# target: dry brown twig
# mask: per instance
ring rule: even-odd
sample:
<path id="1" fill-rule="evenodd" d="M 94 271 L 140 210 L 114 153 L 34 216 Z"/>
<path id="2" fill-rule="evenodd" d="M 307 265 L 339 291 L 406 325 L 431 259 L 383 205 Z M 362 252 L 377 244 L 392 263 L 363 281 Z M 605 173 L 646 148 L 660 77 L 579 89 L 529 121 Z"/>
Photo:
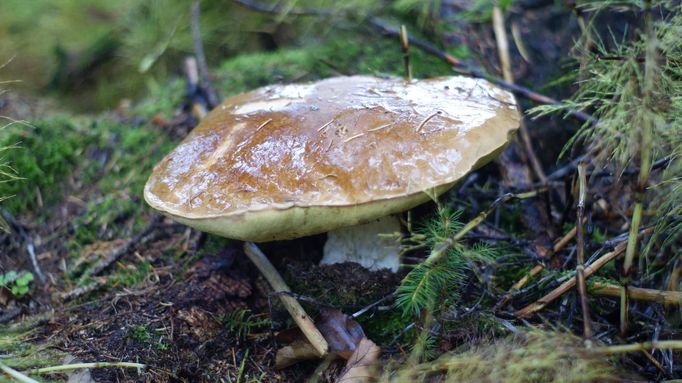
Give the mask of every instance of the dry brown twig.
<path id="1" fill-rule="evenodd" d="M 291 291 L 284 280 L 269 261 L 263 252 L 253 242 L 244 242 L 244 251 L 249 258 L 264 276 L 274 291 L 279 294 L 280 300 L 299 327 L 306 338 L 318 353 L 321 358 L 329 352 L 329 346 L 327 342 L 303 308 L 296 299 L 289 295 L 280 293 Z"/>
<path id="2" fill-rule="evenodd" d="M 542 264 L 538 264 L 532 268 L 529 272 L 517 281 L 508 291 L 498 306 L 505 304 L 509 301 L 515 292 L 523 288 L 528 282 L 532 278 L 539 274 L 546 267 Z M 550 256 L 556 254 L 566 246 L 576 235 L 577 231 L 577 227 L 575 226 L 563 236 L 555 241 Z M 587 221 L 583 220 L 583 224 Z"/>
<path id="3" fill-rule="evenodd" d="M 495 5 L 493 15 L 494 29 L 503 72 L 503 76 L 506 81 L 512 84 L 514 83 L 513 74 L 511 70 L 511 61 L 508 49 L 507 37 L 504 24 L 504 17 L 500 8 Z M 522 119 L 519 131 L 519 135 L 524 145 L 532 168 L 534 172 L 541 184 L 546 185 L 548 181 L 545 173 L 534 149 L 524 121 Z"/>
<path id="4" fill-rule="evenodd" d="M 628 287 L 628 297 L 631 299 L 645 301 L 654 302 L 666 305 L 682 305 L 682 292 L 678 291 L 661 290 L 633 287 Z M 623 288 L 622 286 L 599 282 L 593 282 L 591 291 L 595 294 L 620 298 Z"/>
<path id="5" fill-rule="evenodd" d="M 568 291 L 576 285 L 576 277 L 574 276 L 535 302 L 515 312 L 515 315 L 519 318 L 523 318 L 543 309 L 546 305 L 559 297 Z M 627 241 L 623 241 L 616 245 L 612 251 L 603 255 L 590 265 L 585 268 L 585 277 L 589 277 L 606 264 L 616 258 L 624 252 L 627 245 Z M 652 233 L 654 228 L 650 227 L 640 231 L 638 236 L 643 236 Z"/>
<path id="6" fill-rule="evenodd" d="M 400 34 L 401 48 L 402 46 L 404 64 L 405 78 L 408 82 L 412 80 L 412 70 L 410 62 L 409 49 L 409 41 L 407 29 L 405 25 L 401 25 Z"/>
<path id="7" fill-rule="evenodd" d="M 140 232 L 131 238 L 131 239 L 121 246 L 117 248 L 107 257 L 103 259 L 91 269 L 87 272 L 87 276 L 91 277 L 97 275 L 111 266 L 123 256 L 136 246 L 143 242 L 145 238 L 154 231 L 162 220 L 162 215 L 155 215 L 147 226 Z"/>

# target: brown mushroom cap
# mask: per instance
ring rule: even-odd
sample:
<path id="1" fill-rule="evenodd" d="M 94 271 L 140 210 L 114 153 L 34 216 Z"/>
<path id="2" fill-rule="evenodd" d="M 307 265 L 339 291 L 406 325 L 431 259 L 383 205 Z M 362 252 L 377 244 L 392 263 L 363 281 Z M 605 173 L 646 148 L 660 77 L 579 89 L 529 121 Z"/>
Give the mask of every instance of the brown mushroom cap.
<path id="1" fill-rule="evenodd" d="M 508 142 L 510 135 L 519 125 L 520 118 L 513 96 L 484 80 L 461 77 L 446 77 L 408 82 L 398 79 L 384 79 L 366 76 L 332 78 L 309 84 L 270 86 L 232 97 L 215 109 L 168 155 L 156 166 L 145 187 L 144 197 L 151 206 L 178 221 L 202 230 L 230 238 L 252 241 L 263 241 L 295 238 L 357 224 L 414 207 L 444 192 L 471 170 L 491 160 Z"/>

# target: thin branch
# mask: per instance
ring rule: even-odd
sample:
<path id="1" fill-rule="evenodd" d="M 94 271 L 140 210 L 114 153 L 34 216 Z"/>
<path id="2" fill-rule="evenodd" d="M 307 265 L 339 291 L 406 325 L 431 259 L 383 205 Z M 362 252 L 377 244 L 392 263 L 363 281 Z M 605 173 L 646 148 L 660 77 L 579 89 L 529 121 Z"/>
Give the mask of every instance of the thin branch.
<path id="1" fill-rule="evenodd" d="M 643 211 L 646 189 L 650 174 L 652 164 L 653 150 L 652 146 L 654 121 L 653 120 L 654 108 L 653 103 L 655 62 L 657 54 L 656 37 L 651 16 L 652 0 L 645 0 L 645 10 L 644 21 L 646 33 L 645 47 L 644 80 L 641 88 L 643 115 L 639 131 L 639 146 L 638 150 L 640 165 L 640 170 L 634 195 L 634 206 L 630 226 L 627 248 L 622 270 L 623 293 L 621 297 L 620 324 L 621 336 L 626 333 L 628 326 L 628 295 L 627 290 L 634 260 L 638 253 L 638 233 L 641 222 Z"/>
<path id="2" fill-rule="evenodd" d="M 33 369 L 25 372 L 29 374 L 43 374 L 61 371 L 67 371 L 77 369 L 100 368 L 109 367 L 128 368 L 143 369 L 147 368 L 147 365 L 139 363 L 129 362 L 96 362 L 92 363 L 76 363 Z"/>
<path id="3" fill-rule="evenodd" d="M 201 86 L 205 92 L 209 108 L 212 109 L 220 103 L 220 98 L 217 92 L 211 83 L 205 57 L 200 28 L 200 1 L 193 1 L 191 9 L 191 28 L 193 44 L 193 48 L 196 56 Z"/>
<path id="4" fill-rule="evenodd" d="M 668 340 L 664 341 L 659 341 L 630 344 L 596 347 L 589 351 L 604 354 L 624 353 L 633 352 L 638 352 L 644 350 L 669 349 L 680 350 L 682 349 L 682 341 L 676 340 Z"/>
<path id="5" fill-rule="evenodd" d="M 631 299 L 645 301 L 654 302 L 666 305 L 682 305 L 682 292 L 678 291 L 670 291 L 632 287 L 628 287 L 628 297 Z M 591 291 L 596 294 L 614 297 L 620 297 L 623 289 L 622 286 L 599 282 L 595 282 L 591 284 Z"/>
<path id="6" fill-rule="evenodd" d="M 329 346 L 327 342 L 303 308 L 296 299 L 288 295 L 282 294 L 279 296 L 281 301 L 299 327 L 306 338 L 318 353 L 321 358 L 329 353 Z M 273 289 L 275 293 L 289 292 L 291 291 L 283 279 L 261 250 L 253 242 L 244 242 L 244 250 L 246 254 L 263 275 Z"/>
<path id="7" fill-rule="evenodd" d="M 561 296 L 576 285 L 576 277 L 574 276 L 535 302 L 515 312 L 515 315 L 519 318 L 523 318 L 543 309 L 545 306 Z M 606 264 L 616 258 L 624 252 L 627 245 L 627 241 L 623 241 L 616 245 L 612 251 L 602 256 L 590 265 L 585 268 L 585 277 L 589 277 Z M 652 226 L 639 232 L 639 236 L 647 235 L 654 231 Z"/>
<path id="8" fill-rule="evenodd" d="M 521 278 L 511 287 L 497 306 L 500 306 L 508 302 L 515 292 L 523 288 L 527 284 L 529 280 L 537 275 L 545 269 L 544 264 L 538 264 L 531 269 L 528 273 Z M 577 227 L 575 226 L 562 237 L 555 241 L 550 256 L 557 253 L 565 247 L 576 235 L 577 231 Z M 585 220 L 583 222 L 584 225 Z"/>
<path id="9" fill-rule="evenodd" d="M 13 369 L 0 361 L 0 371 L 1 371 L 13 378 L 22 383 L 41 383 L 29 377 L 16 370 Z"/>
<path id="10" fill-rule="evenodd" d="M 47 280 L 46 276 L 43 273 L 37 260 L 37 257 L 35 251 L 35 246 L 33 241 L 22 225 L 17 222 L 8 212 L 3 209 L 0 214 L 0 218 L 7 222 L 17 230 L 25 245 L 25 249 L 28 255 L 36 275 L 41 284 L 44 284 Z"/>
<path id="11" fill-rule="evenodd" d="M 147 226 L 123 245 L 117 248 L 107 257 L 103 259 L 87 272 L 87 277 L 92 277 L 97 275 L 108 268 L 125 255 L 136 246 L 147 236 L 155 230 L 162 219 L 162 215 L 155 215 Z"/>

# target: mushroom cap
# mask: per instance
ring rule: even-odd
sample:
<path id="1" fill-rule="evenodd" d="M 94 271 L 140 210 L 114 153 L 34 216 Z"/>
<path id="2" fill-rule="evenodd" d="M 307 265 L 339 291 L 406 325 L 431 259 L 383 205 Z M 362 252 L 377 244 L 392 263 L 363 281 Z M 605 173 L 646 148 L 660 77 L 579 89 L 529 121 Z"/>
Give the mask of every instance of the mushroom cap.
<path id="1" fill-rule="evenodd" d="M 513 95 L 483 80 L 457 76 L 411 81 L 363 76 L 331 78 L 314 83 L 270 86 L 229 98 L 214 110 L 169 154 L 155 167 L 144 189 L 144 196 L 149 205 L 181 223 L 225 237 L 256 242 L 296 238 L 366 222 L 379 217 L 407 210 L 439 195 L 472 170 L 488 162 L 505 146 L 519 125 L 520 117 Z"/>

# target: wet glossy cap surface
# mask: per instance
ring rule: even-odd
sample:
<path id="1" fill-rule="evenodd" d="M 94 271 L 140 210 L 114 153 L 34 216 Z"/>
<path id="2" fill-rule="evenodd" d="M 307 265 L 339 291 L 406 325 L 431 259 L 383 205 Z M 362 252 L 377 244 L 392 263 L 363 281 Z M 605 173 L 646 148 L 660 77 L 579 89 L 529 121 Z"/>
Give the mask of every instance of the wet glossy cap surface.
<path id="1" fill-rule="evenodd" d="M 507 143 L 510 133 L 519 126 L 519 115 L 512 95 L 485 81 L 462 77 L 448 77 L 407 82 L 399 79 L 383 79 L 366 76 L 332 78 L 309 84 L 270 86 L 230 98 L 210 113 L 179 146 L 156 166 L 145 188 L 145 198 L 151 206 L 169 215 L 189 219 L 235 218 L 248 212 L 268 211 L 274 213 L 293 208 L 322 207 L 357 207 L 377 201 L 394 200 L 425 192 L 460 179 L 476 165 L 486 161 Z"/>

